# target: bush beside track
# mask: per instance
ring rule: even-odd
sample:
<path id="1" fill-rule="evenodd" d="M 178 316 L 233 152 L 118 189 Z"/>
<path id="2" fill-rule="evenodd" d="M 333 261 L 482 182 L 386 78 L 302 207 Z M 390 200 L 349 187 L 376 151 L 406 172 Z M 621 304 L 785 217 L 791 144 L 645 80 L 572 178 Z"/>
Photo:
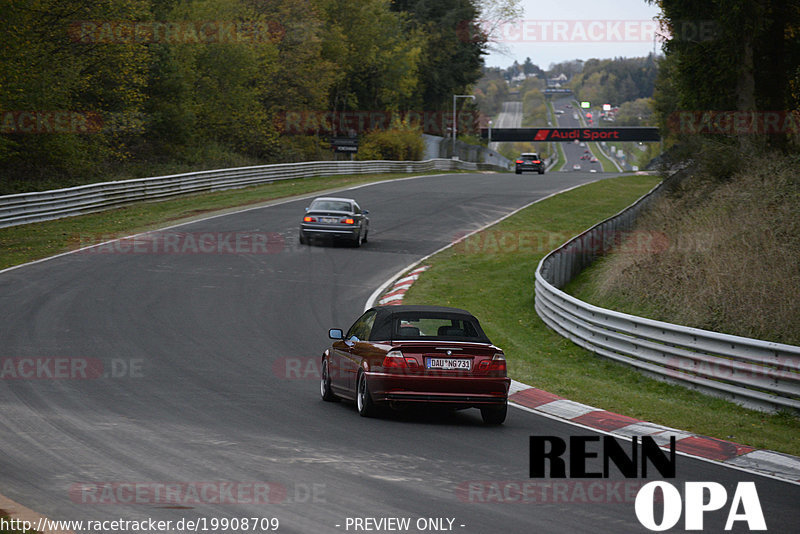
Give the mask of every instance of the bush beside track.
<path id="1" fill-rule="evenodd" d="M 593 183 L 540 202 L 425 261 L 432 267 L 406 293 L 404 303 L 448 305 L 468 309 L 478 317 L 490 338 L 506 351 L 511 378 L 579 402 L 663 425 L 756 447 L 798 455 L 800 450 L 796 437 L 800 431 L 800 420 L 786 414 L 767 414 L 746 409 L 729 402 L 648 378 L 625 366 L 596 357 L 547 328 L 534 310 L 533 274 L 537 264 L 545 254 L 567 239 L 624 208 L 650 189 L 657 181 L 655 177 L 629 175 Z"/>

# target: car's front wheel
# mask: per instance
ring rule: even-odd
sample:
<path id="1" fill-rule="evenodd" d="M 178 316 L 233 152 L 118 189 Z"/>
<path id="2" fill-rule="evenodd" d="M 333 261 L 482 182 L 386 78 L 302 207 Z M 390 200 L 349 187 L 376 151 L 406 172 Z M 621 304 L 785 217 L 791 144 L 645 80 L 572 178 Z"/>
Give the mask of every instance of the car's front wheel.
<path id="1" fill-rule="evenodd" d="M 357 388 L 356 403 L 359 414 L 364 417 L 373 417 L 376 413 L 376 409 L 369 392 L 367 385 L 367 379 L 366 374 L 360 370 L 357 381 Z"/>
<path id="2" fill-rule="evenodd" d="M 482 418 L 484 423 L 488 425 L 500 425 L 505 421 L 507 414 L 507 402 L 500 406 L 492 406 L 480 408 Z"/>
<path id="3" fill-rule="evenodd" d="M 333 392 L 331 386 L 331 382 L 327 359 L 323 359 L 322 362 L 320 389 L 322 399 L 329 402 L 337 401 L 338 397 Z"/>

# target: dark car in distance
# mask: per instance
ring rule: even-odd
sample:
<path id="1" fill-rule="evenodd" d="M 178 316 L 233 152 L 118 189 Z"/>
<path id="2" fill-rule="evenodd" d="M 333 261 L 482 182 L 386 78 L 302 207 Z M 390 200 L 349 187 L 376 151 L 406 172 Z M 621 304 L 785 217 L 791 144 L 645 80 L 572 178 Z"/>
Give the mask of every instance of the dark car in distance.
<path id="1" fill-rule="evenodd" d="M 358 247 L 363 243 L 367 242 L 369 227 L 368 211 L 361 209 L 356 201 L 348 198 L 328 197 L 320 197 L 313 200 L 307 208 L 300 227 L 299 240 L 301 244 L 308 244 L 313 238 L 344 239 L 350 241 L 354 246 Z"/>
<path id="2" fill-rule="evenodd" d="M 359 414 L 372 417 L 380 406 L 395 408 L 413 405 L 436 405 L 456 409 L 479 408 L 485 424 L 502 424 L 506 417 L 510 380 L 507 376 L 506 361 L 503 351 L 491 343 L 472 314 L 456 308 L 429 306 L 390 305 L 371 308 L 355 321 L 346 333 L 336 327 L 328 332 L 333 344 L 323 352 L 321 364 L 321 397 L 327 401 L 346 399 L 355 401 Z"/>
<path id="3" fill-rule="evenodd" d="M 515 163 L 515 173 L 520 174 L 526 171 L 538 172 L 540 174 L 545 174 L 545 162 L 535 153 L 522 153 Z"/>

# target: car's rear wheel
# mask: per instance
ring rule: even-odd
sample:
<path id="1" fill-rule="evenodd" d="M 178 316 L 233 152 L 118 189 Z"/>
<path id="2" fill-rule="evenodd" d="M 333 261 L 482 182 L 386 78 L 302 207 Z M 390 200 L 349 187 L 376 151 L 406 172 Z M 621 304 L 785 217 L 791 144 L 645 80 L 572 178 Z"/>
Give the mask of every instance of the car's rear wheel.
<path id="1" fill-rule="evenodd" d="M 363 371 L 359 371 L 357 382 L 357 386 L 356 403 L 359 414 L 364 417 L 373 417 L 376 413 L 376 409 L 368 390 L 367 383 L 367 379 L 366 375 Z"/>
<path id="2" fill-rule="evenodd" d="M 308 239 L 305 236 L 302 231 L 301 231 L 299 235 L 299 243 L 304 245 L 308 243 Z"/>
<path id="3" fill-rule="evenodd" d="M 333 392 L 331 388 L 331 383 L 327 359 L 323 359 L 322 362 L 321 377 L 320 386 L 321 396 L 323 400 L 330 402 L 339 400 L 338 398 Z"/>
<path id="4" fill-rule="evenodd" d="M 365 241 L 362 237 L 360 230 L 358 234 L 356 237 L 352 242 L 352 246 L 357 248 L 361 246 L 361 244 Z"/>
<path id="5" fill-rule="evenodd" d="M 492 406 L 480 408 L 482 418 L 484 423 L 488 425 L 500 425 L 505 421 L 507 414 L 507 402 L 500 406 Z"/>

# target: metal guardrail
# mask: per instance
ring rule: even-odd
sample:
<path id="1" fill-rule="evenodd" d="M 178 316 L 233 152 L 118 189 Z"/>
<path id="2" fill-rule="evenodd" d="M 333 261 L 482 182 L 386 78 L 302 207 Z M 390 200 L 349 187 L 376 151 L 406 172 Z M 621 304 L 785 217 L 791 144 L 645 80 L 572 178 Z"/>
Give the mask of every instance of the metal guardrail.
<path id="1" fill-rule="evenodd" d="M 275 181 L 306 177 L 349 174 L 400 173 L 424 172 L 438 170 L 508 170 L 492 165 L 445 159 L 434 159 L 423 161 L 332 161 L 279 164 L 196 172 L 166 176 L 91 184 L 64 189 L 0 196 L 0 227 L 5 227 L 60 218 L 110 209 L 134 202 L 146 200 L 161 200 L 180 195 L 246 187 Z"/>
<path id="2" fill-rule="evenodd" d="M 549 327 L 584 348 L 596 354 L 634 367 L 658 379 L 674 382 L 760 410 L 788 410 L 800 414 L 800 347 L 725 334 L 662 322 L 605 309 L 586 303 L 560 290 L 600 254 L 619 241 L 620 236 L 630 231 L 637 216 L 663 189 L 663 183 L 620 213 L 594 226 L 548 254 L 539 264 L 535 274 L 535 310 Z"/>

